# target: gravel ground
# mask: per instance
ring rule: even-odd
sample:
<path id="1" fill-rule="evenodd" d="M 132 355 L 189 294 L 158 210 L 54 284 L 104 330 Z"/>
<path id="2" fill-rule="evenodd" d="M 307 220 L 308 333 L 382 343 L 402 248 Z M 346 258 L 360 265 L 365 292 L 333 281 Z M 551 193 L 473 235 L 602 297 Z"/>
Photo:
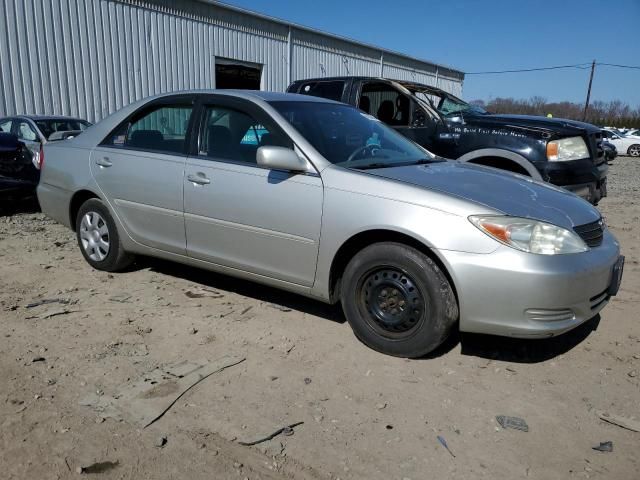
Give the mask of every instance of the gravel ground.
<path id="1" fill-rule="evenodd" d="M 598 317 L 566 335 L 545 341 L 525 341 L 475 335 L 456 336 L 426 360 L 406 360 L 382 356 L 362 346 L 353 336 L 339 309 L 269 288 L 166 262 L 142 260 L 129 272 L 114 275 L 92 270 L 82 259 L 72 233 L 37 213 L 15 212 L 15 205 L 4 203 L 0 221 L 0 478 L 10 479 L 58 479 L 96 473 L 106 479 L 214 478 L 383 479 L 455 478 L 460 479 L 569 478 L 638 479 L 640 470 L 640 433 L 600 420 L 601 412 L 640 422 L 640 195 L 640 160 L 624 157 L 615 160 L 609 175 L 610 196 L 599 205 L 609 226 L 621 242 L 627 261 L 621 292 Z M 86 397 L 100 398 L 119 397 L 133 381 L 147 377 L 155 368 L 182 361 L 213 361 L 229 354 L 247 360 L 209 377 L 184 394 L 163 417 L 148 427 L 83 404 Z M 502 429 L 495 418 L 500 414 L 525 418 L 529 432 Z M 292 435 L 279 435 L 255 446 L 242 446 L 298 421 Z M 53 298 L 67 302 L 26 308 L 31 302 Z M 607 441 L 613 442 L 613 452 L 598 452 L 591 448 Z M 444 438 L 450 452 L 437 439 Z"/>

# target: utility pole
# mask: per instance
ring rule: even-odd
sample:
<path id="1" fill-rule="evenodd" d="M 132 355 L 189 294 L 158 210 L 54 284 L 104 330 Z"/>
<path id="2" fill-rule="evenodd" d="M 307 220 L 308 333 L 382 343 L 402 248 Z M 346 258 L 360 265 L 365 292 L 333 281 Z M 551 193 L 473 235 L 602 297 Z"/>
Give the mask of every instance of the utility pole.
<path id="1" fill-rule="evenodd" d="M 591 92 L 592 84 L 594 73 L 596 62 L 597 61 L 593 60 L 591 68 L 591 70 L 589 82 L 587 95 L 583 114 L 583 121 L 586 121 L 588 108 L 589 106 Z"/>

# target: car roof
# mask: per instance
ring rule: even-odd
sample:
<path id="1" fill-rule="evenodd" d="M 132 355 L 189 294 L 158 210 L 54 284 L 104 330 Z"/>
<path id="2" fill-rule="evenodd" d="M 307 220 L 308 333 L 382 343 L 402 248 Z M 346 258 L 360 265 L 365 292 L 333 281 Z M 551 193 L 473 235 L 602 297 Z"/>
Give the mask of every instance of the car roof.
<path id="1" fill-rule="evenodd" d="M 50 115 L 31 115 L 22 114 L 18 115 L 12 115 L 5 117 L 0 120 L 4 120 L 6 118 L 17 118 L 28 119 L 33 121 L 50 120 L 57 120 L 68 121 L 70 120 L 87 122 L 87 120 L 81 118 L 75 117 L 66 116 Z"/>
<path id="2" fill-rule="evenodd" d="M 451 94 L 439 88 L 433 86 L 412 81 L 400 80 L 391 78 L 363 76 L 335 76 L 333 77 L 329 77 L 311 78 L 298 80 L 294 83 L 298 84 L 307 82 L 336 81 L 361 80 L 392 82 L 399 84 L 410 90 L 425 91 L 450 96 Z"/>
<path id="3" fill-rule="evenodd" d="M 258 90 L 222 89 L 200 89 L 198 90 L 187 90 L 163 93 L 143 100 L 149 100 L 177 95 L 203 95 L 210 94 L 231 96 L 253 100 L 258 99 L 268 102 L 281 101 L 294 101 L 320 103 L 341 103 L 329 99 L 299 94 L 274 92 Z"/>

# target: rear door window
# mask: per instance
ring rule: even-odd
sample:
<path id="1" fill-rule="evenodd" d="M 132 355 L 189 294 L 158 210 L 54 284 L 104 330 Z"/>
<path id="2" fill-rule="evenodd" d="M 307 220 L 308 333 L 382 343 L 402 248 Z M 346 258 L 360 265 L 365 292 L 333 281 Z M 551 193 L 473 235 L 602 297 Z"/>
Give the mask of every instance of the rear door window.
<path id="1" fill-rule="evenodd" d="M 313 82 L 309 82 L 302 85 L 298 93 L 305 95 L 315 96 L 337 101 L 342 101 L 343 94 L 345 86 L 345 81 L 315 81 Z"/>
<path id="2" fill-rule="evenodd" d="M 144 110 L 132 118 L 130 122 L 125 124 L 111 134 L 104 143 L 106 145 L 123 148 L 160 152 L 172 154 L 180 154 L 185 153 L 186 149 L 187 130 L 193 109 L 193 105 L 163 104 Z"/>

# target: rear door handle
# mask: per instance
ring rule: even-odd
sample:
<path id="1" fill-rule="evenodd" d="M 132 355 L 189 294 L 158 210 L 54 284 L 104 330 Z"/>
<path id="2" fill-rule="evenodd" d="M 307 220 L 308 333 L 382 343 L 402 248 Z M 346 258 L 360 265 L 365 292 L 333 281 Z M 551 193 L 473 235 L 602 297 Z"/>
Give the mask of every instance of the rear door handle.
<path id="1" fill-rule="evenodd" d="M 98 158 L 95 163 L 101 167 L 111 167 L 113 164 L 109 159 L 108 157 L 104 157 L 102 158 Z"/>
<path id="2" fill-rule="evenodd" d="M 187 180 L 195 184 L 202 185 L 206 185 L 211 183 L 210 179 L 206 177 L 207 176 L 200 172 L 196 174 L 190 174 L 187 176 Z"/>

